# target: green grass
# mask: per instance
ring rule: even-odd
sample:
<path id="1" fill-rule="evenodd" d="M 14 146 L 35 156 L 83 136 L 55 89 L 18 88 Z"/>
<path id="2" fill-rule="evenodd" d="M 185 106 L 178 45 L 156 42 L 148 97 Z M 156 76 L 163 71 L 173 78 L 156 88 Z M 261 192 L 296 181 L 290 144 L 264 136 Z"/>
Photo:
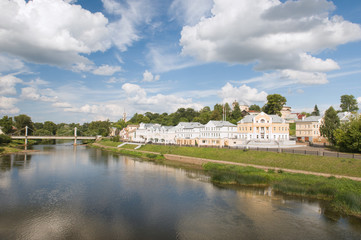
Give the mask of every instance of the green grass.
<path id="1" fill-rule="evenodd" d="M 164 156 L 160 154 L 144 153 L 138 151 L 134 151 L 130 149 L 118 148 L 110 148 L 100 147 L 93 145 L 92 146 L 92 147 L 102 149 L 107 151 L 130 156 L 141 158 L 154 161 L 161 162 L 164 160 Z M 111 141 L 104 141 L 104 140 L 100 142 L 103 146 L 111 146 Z M 117 147 L 120 143 L 118 142 L 113 142 Z"/>
<path id="2" fill-rule="evenodd" d="M 145 145 L 138 150 L 157 152 L 164 154 L 172 154 L 195 157 L 232 162 L 260 165 L 265 166 L 299 170 L 333 174 L 334 175 L 342 175 L 356 177 L 361 177 L 361 160 L 330 157 L 303 155 L 297 154 L 254 151 L 248 151 L 228 149 L 208 148 L 186 147 L 173 146 L 155 145 Z"/>
<path id="3" fill-rule="evenodd" d="M 117 147 L 119 145 L 123 143 L 121 142 L 116 142 L 112 141 L 109 139 L 102 139 L 99 143 L 105 146 L 113 147 Z"/>
<path id="4" fill-rule="evenodd" d="M 266 172 L 257 168 L 211 163 L 203 164 L 204 169 L 209 173 L 213 182 L 224 184 L 236 184 L 250 186 L 271 186 L 276 191 L 291 195 L 311 197 L 313 198 L 329 200 L 333 209 L 339 212 L 351 215 L 361 216 L 361 182 L 354 181 L 347 179 L 340 179 L 333 177 L 325 178 L 327 177 L 299 174 L 283 173 L 277 173 L 273 171 Z"/>
<path id="5" fill-rule="evenodd" d="M 138 146 L 136 145 L 130 144 L 126 144 L 124 145 L 120 148 L 129 149 L 133 149 Z"/>

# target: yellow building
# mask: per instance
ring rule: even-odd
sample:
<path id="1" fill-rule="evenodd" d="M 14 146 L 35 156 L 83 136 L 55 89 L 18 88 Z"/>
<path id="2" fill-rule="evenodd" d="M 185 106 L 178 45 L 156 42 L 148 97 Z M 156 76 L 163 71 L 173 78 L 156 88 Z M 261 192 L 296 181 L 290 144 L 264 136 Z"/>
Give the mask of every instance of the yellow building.
<path id="1" fill-rule="evenodd" d="M 297 141 L 308 142 L 319 142 L 323 143 L 327 141 L 324 137 L 321 136 L 320 131 L 320 127 L 322 124 L 322 117 L 320 116 L 311 116 L 299 121 L 296 121 L 296 133 Z"/>
<path id="2" fill-rule="evenodd" d="M 239 138 L 245 141 L 253 140 L 258 141 L 289 141 L 289 124 L 285 122 L 285 120 L 277 115 L 269 115 L 263 112 L 256 115 L 248 115 L 237 123 L 237 129 L 239 136 Z"/>

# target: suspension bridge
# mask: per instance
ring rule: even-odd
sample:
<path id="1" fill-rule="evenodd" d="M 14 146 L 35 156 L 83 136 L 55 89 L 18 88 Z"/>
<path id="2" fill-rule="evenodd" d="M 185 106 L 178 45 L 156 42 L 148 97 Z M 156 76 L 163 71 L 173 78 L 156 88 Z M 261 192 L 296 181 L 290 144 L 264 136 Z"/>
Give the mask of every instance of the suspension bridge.
<path id="1" fill-rule="evenodd" d="M 96 140 L 102 137 L 90 136 L 77 136 L 77 129 L 75 126 L 74 131 L 74 136 L 29 136 L 28 133 L 29 128 L 27 125 L 26 127 L 18 131 L 24 130 L 25 128 L 25 135 L 23 136 L 11 136 L 11 139 L 24 139 L 25 141 L 25 146 L 27 145 L 28 141 L 28 139 L 47 139 L 51 140 L 55 139 L 55 140 L 59 139 L 66 140 L 74 140 L 74 145 L 77 145 L 77 140 Z"/>

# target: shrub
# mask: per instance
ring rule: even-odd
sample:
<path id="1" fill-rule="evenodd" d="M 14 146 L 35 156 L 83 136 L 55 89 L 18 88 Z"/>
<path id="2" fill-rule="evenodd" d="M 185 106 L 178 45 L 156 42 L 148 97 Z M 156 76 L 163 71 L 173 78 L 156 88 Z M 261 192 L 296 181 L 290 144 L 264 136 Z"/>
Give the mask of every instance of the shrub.
<path id="1" fill-rule="evenodd" d="M 9 143 L 11 142 L 11 138 L 9 136 L 2 134 L 0 134 L 0 144 Z"/>

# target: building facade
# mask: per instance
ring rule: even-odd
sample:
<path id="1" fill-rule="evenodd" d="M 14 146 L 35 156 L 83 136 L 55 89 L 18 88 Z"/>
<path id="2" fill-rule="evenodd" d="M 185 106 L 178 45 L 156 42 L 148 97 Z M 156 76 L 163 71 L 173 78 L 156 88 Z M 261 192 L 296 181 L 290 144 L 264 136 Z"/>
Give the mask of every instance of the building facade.
<path id="1" fill-rule="evenodd" d="M 285 120 L 280 117 L 276 115 L 269 115 L 263 112 L 262 112 L 257 115 L 248 115 L 244 118 L 238 122 L 237 127 L 240 139 L 244 141 L 289 141 L 289 124 Z"/>
<path id="2" fill-rule="evenodd" d="M 227 121 L 209 121 L 204 127 L 200 129 L 200 134 L 198 144 L 200 146 L 215 146 L 219 147 L 230 146 L 236 145 L 236 140 L 238 135 L 237 132 L 237 126 Z"/>
<path id="3" fill-rule="evenodd" d="M 305 118 L 302 120 L 296 121 L 296 135 L 297 141 L 304 142 L 324 143 L 328 141 L 325 138 L 321 136 L 320 132 L 320 128 L 322 124 L 323 118 L 320 116 L 312 116 Z"/>

